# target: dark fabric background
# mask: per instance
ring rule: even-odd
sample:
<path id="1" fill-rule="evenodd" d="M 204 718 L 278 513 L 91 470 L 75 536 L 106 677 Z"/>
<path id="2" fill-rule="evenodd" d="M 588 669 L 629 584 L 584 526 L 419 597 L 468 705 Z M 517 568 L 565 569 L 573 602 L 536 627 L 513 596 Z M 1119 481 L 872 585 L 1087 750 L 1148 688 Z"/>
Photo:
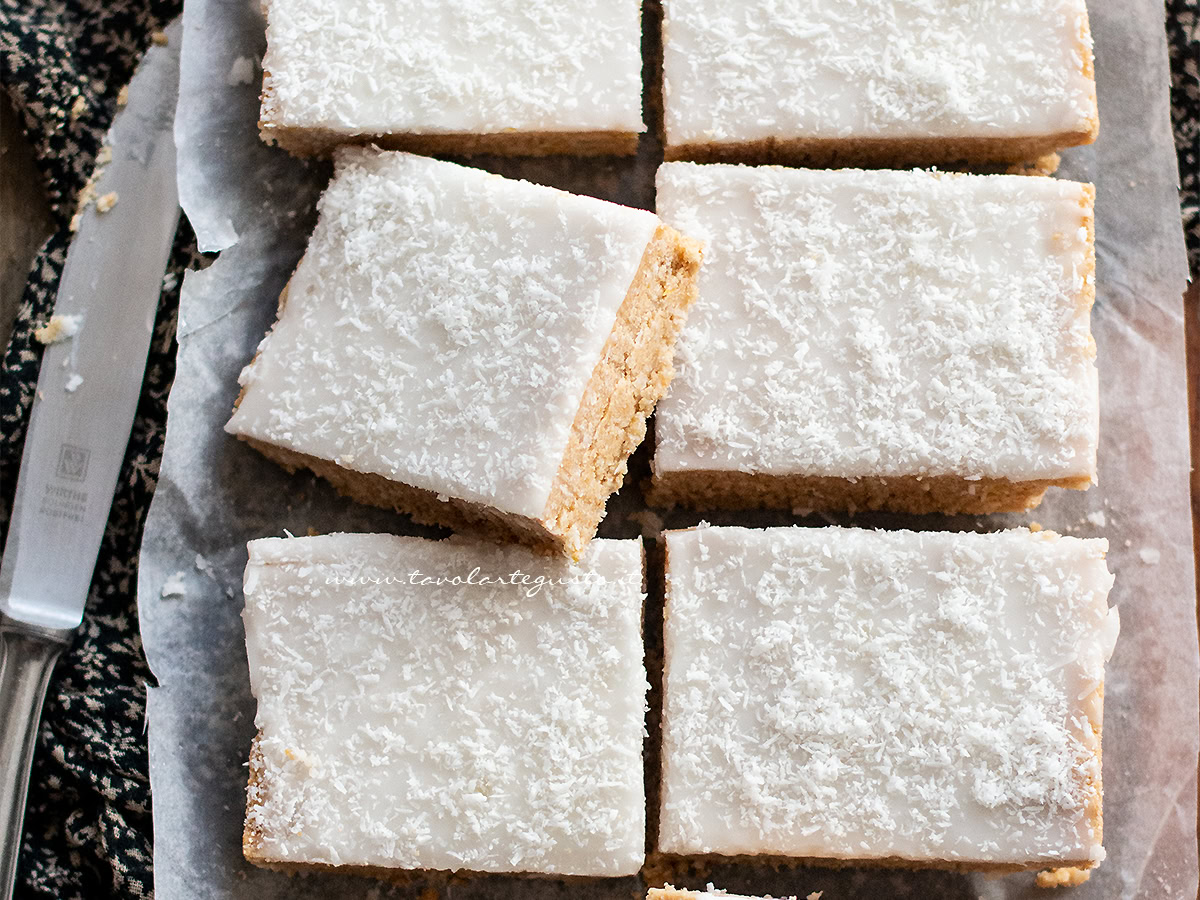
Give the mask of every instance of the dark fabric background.
<path id="1" fill-rule="evenodd" d="M 151 678 L 142 653 L 135 604 L 137 554 L 144 520 L 155 485 L 165 425 L 167 395 L 173 378 L 178 287 L 170 286 L 162 295 L 139 407 L 93 583 L 82 633 L 58 666 L 47 697 L 32 778 L 17 894 L 23 900 L 93 900 L 152 897 L 150 800 L 144 731 L 145 683 Z M 115 112 L 118 94 L 154 33 L 180 11 L 181 0 L 0 0 L 0 79 L 21 116 L 44 179 L 56 229 L 34 261 L 0 376 L 0 541 L 5 533 L 41 354 L 31 332 L 50 314 L 69 241 L 68 227 L 78 193 L 92 171 L 97 150 Z M 1200 268 L 1197 140 L 1200 135 L 1200 79 L 1197 37 L 1199 0 L 1167 0 L 1174 80 L 1173 103 L 1183 185 L 1182 201 L 1193 273 Z M 193 237 L 185 222 L 177 235 L 169 270 L 175 282 L 198 261 Z M 82 112 L 71 114 L 82 96 Z"/>

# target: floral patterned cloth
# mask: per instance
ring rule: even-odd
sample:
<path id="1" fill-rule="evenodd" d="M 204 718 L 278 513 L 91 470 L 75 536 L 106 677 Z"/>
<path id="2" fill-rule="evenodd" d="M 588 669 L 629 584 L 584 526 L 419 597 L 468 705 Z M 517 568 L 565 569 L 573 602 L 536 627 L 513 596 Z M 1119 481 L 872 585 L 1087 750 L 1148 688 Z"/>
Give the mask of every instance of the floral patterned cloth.
<path id="1" fill-rule="evenodd" d="M 17 896 L 23 900 L 91 900 L 152 897 L 150 800 L 144 729 L 146 681 L 151 677 L 142 652 L 136 614 L 136 563 L 142 527 L 156 481 L 174 364 L 177 286 L 163 291 L 139 406 L 79 637 L 56 669 L 43 714 L 28 804 Z M 0 540 L 5 534 L 41 354 L 31 332 L 51 311 L 68 244 L 76 197 L 93 169 L 95 156 L 116 109 L 117 97 L 152 35 L 180 11 L 181 0 L 0 0 L 0 69 L 5 87 L 22 118 L 47 188 L 56 230 L 35 258 L 0 375 Z M 1193 272 L 1200 266 L 1197 140 L 1200 133 L 1200 77 L 1197 58 L 1198 0 L 1169 0 L 1174 112 L 1183 181 L 1183 206 Z M 193 235 L 185 222 L 177 235 L 169 269 L 177 285 L 183 270 L 198 263 Z"/>

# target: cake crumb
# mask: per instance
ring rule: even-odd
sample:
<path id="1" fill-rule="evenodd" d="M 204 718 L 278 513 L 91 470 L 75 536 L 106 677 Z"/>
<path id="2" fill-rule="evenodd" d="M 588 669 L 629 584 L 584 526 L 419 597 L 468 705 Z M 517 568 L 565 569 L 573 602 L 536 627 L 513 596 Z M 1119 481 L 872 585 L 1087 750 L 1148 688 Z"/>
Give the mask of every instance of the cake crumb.
<path id="1" fill-rule="evenodd" d="M 186 587 L 184 571 L 177 571 L 169 576 L 162 586 L 160 593 L 161 599 L 179 599 L 186 596 Z"/>
<path id="2" fill-rule="evenodd" d="M 99 197 L 96 201 L 96 209 L 98 213 L 103 214 L 111 210 L 118 203 L 118 193 L 114 190 Z"/>
<path id="3" fill-rule="evenodd" d="M 1096 511 L 1087 514 L 1086 519 L 1089 523 L 1097 527 L 1105 527 L 1107 523 L 1106 516 L 1103 511 Z"/>
<path id="4" fill-rule="evenodd" d="M 1012 165 L 1005 170 L 1007 174 L 1031 176 L 1053 176 L 1061 164 L 1061 155 L 1052 152 L 1037 158 Z"/>
<path id="5" fill-rule="evenodd" d="M 96 196 L 95 186 L 103 170 L 112 160 L 112 149 L 110 145 L 104 143 L 99 150 L 96 157 L 96 164 L 91 176 L 80 191 L 77 199 L 76 210 L 69 223 L 69 229 L 73 234 L 78 230 L 83 214 L 89 205 L 95 202 L 99 205 Z M 112 204 L 116 203 L 116 193 L 112 191 Z M 107 208 L 111 208 L 111 204 Z M 107 210 L 99 210 L 103 212 Z"/>
<path id="6" fill-rule="evenodd" d="M 47 345 L 67 340 L 76 335 L 81 327 L 82 317 L 78 315 L 51 315 L 46 324 L 34 331 L 34 338 L 40 343 Z"/>
<path id="7" fill-rule="evenodd" d="M 65 390 L 70 393 L 74 393 L 82 384 L 84 380 L 82 376 L 77 373 L 72 373 L 68 378 L 64 386 Z"/>
<path id="8" fill-rule="evenodd" d="M 77 205 L 76 210 L 69 224 L 69 230 L 73 233 L 77 231 L 81 220 L 82 215 L 86 208 L 94 202 L 96 197 L 95 188 L 96 174 L 93 175 L 80 191 L 77 200 Z"/>
<path id="9" fill-rule="evenodd" d="M 231 66 L 226 79 L 228 85 L 233 86 L 252 84 L 255 80 L 255 61 L 249 57 L 242 56 L 235 59 Z"/>
<path id="10" fill-rule="evenodd" d="M 1036 877 L 1036 887 L 1043 888 L 1068 887 L 1081 885 L 1090 879 L 1090 871 L 1076 867 L 1063 867 L 1039 872 Z"/>
<path id="11" fill-rule="evenodd" d="M 1139 550 L 1139 556 L 1142 562 L 1147 565 L 1157 565 L 1161 559 L 1161 553 L 1157 548 L 1149 547 L 1144 547 Z"/>
<path id="12" fill-rule="evenodd" d="M 1043 525 L 1036 521 L 1030 522 L 1029 529 L 1030 531 L 1036 533 L 1043 531 Z"/>
<path id="13" fill-rule="evenodd" d="M 86 111 L 87 107 L 86 99 L 82 94 L 75 99 L 70 111 L 70 116 L 72 120 L 76 120 Z"/>
<path id="14" fill-rule="evenodd" d="M 822 891 L 815 891 L 807 894 L 806 900 L 821 900 L 824 892 Z"/>
<path id="15" fill-rule="evenodd" d="M 127 105 L 129 97 L 129 92 L 128 85 L 124 85 L 119 91 L 117 97 L 117 107 L 123 107 Z"/>
<path id="16" fill-rule="evenodd" d="M 153 44 L 160 46 L 166 46 L 169 40 L 167 34 L 163 31 L 157 30 L 152 32 L 150 37 Z"/>

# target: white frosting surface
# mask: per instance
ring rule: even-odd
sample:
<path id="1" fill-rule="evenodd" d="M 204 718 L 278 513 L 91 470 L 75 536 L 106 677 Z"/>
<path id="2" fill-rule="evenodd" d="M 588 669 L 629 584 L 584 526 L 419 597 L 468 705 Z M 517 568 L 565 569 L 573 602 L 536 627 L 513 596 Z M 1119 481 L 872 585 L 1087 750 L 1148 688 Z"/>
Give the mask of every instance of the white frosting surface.
<path id="1" fill-rule="evenodd" d="M 247 650 L 263 764 L 248 821 L 262 832 L 261 852 L 271 860 L 384 867 L 614 876 L 636 873 L 644 859 L 643 739 L 646 685 L 641 634 L 643 549 L 639 541 L 593 540 L 578 565 L 518 548 L 384 535 L 337 535 L 251 541 L 245 579 Z M 473 579 L 470 585 L 424 584 L 422 578 Z M 485 577 L 509 579 L 506 585 L 480 585 Z M 514 571 L 528 578 L 512 585 Z"/>
<path id="2" fill-rule="evenodd" d="M 867 4 L 834 0 L 779 0 L 750 4 L 729 3 L 724 0 L 664 0 L 664 67 L 665 127 L 668 144 L 750 141 L 770 137 L 841 138 L 1018 137 L 1087 129 L 1096 112 L 1094 82 L 1083 70 L 1091 51 L 1084 0 L 873 0 Z"/>
<path id="3" fill-rule="evenodd" d="M 722 470 L 840 477 L 938 475 L 1019 479 L 1094 477 L 1098 426 L 1098 389 L 1088 305 L 1082 301 L 1090 248 L 1084 221 L 1084 185 L 1040 177 L 939 175 L 920 171 L 823 171 L 667 162 L 658 173 L 658 211 L 666 222 L 707 243 L 698 296 L 678 341 L 675 378 L 657 411 L 655 471 Z"/>
<path id="4" fill-rule="evenodd" d="M 658 846 L 665 852 L 1012 862 L 1103 859 L 1087 806 L 1100 774 L 1090 717 L 1099 725 L 1102 710 L 1094 698 L 1118 632 L 1118 617 L 1105 601 L 1113 580 L 1103 560 L 1107 542 L 1016 530 L 993 534 L 888 532 L 835 528 L 702 528 L 668 534 L 662 819 Z"/>
<path id="5" fill-rule="evenodd" d="M 583 395 L 647 245 L 660 223 L 653 214 L 415 155 L 356 148 L 339 151 L 335 177 L 320 201 L 320 219 L 290 286 L 285 311 L 240 379 L 246 391 L 226 430 L 429 490 L 535 518 L 542 516 Z"/>
<path id="6" fill-rule="evenodd" d="M 326 129 L 346 134 L 417 133 L 492 133 L 504 131 L 642 131 L 641 25 L 639 0 L 607 0 L 598 4 L 560 0 L 459 0 L 455 3 L 433 0 L 268 0 L 267 51 L 264 61 L 264 120 L 278 126 Z"/>

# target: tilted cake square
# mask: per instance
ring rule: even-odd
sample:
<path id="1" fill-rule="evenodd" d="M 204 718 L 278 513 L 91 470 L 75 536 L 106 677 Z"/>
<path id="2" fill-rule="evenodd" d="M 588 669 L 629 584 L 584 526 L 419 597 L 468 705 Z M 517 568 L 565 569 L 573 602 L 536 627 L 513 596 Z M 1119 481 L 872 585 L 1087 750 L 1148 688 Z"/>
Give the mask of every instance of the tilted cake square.
<path id="1" fill-rule="evenodd" d="M 417 869 L 617 877 L 636 873 L 643 862 L 645 810 L 642 757 L 647 682 L 642 658 L 643 558 L 641 541 L 595 540 L 579 563 L 536 554 L 520 546 L 364 534 L 338 534 L 316 537 L 251 541 L 244 585 L 247 650 L 258 732 L 251 753 L 243 852 L 253 863 L 287 870 L 344 867 L 374 875 Z"/>
<path id="2" fill-rule="evenodd" d="M 1050 486 L 1085 490 L 1095 481 L 1098 434 L 1098 380 L 1089 318 L 1094 297 L 1093 192 L 1091 185 L 1040 177 L 958 175 L 920 171 L 817 170 L 667 163 L 658 172 L 658 212 L 666 221 L 706 242 L 699 298 L 679 339 L 676 380 L 657 409 L 651 502 L 709 508 L 889 509 L 906 512 L 985 513 L 1032 508 Z"/>
<path id="3" fill-rule="evenodd" d="M 700 248 L 647 212 L 405 153 L 350 148 L 339 152 L 334 178 L 321 200 L 317 227 L 285 293 L 279 319 L 242 375 L 243 390 L 227 429 L 289 468 L 308 467 L 357 500 L 403 510 L 424 523 L 481 531 L 577 556 L 596 530 L 609 495 L 621 485 L 629 455 L 645 436 L 645 421 L 670 380 L 675 339 L 695 290 Z"/>
<path id="4" fill-rule="evenodd" d="M 1098 125 L 1091 38 L 1084 0 L 999 0 L 985 4 L 938 0 L 874 0 L 865 4 L 828 0 L 786 0 L 743 6 L 715 0 L 663 0 L 665 158 L 697 161 L 882 166 L 1017 163 L 1096 139 Z"/>
<path id="5" fill-rule="evenodd" d="M 608 0 L 600 4 L 546 0 L 479 0 L 449 4 L 436 0 L 266 0 L 267 34 L 260 127 L 264 139 L 299 155 L 323 154 L 344 143 L 373 141 L 391 148 L 426 153 L 537 155 L 634 154 L 643 126 L 640 1 Z"/>
<path id="6" fill-rule="evenodd" d="M 659 850 L 664 854 L 777 857 L 1000 871 L 1054 867 L 1090 868 L 1102 860 L 1101 743 L 1104 670 L 1119 631 L 1117 612 L 1106 603 L 1113 580 L 1104 561 L 1107 542 L 1018 529 L 993 534 L 892 532 L 839 528 L 703 528 L 667 533 Z"/>

